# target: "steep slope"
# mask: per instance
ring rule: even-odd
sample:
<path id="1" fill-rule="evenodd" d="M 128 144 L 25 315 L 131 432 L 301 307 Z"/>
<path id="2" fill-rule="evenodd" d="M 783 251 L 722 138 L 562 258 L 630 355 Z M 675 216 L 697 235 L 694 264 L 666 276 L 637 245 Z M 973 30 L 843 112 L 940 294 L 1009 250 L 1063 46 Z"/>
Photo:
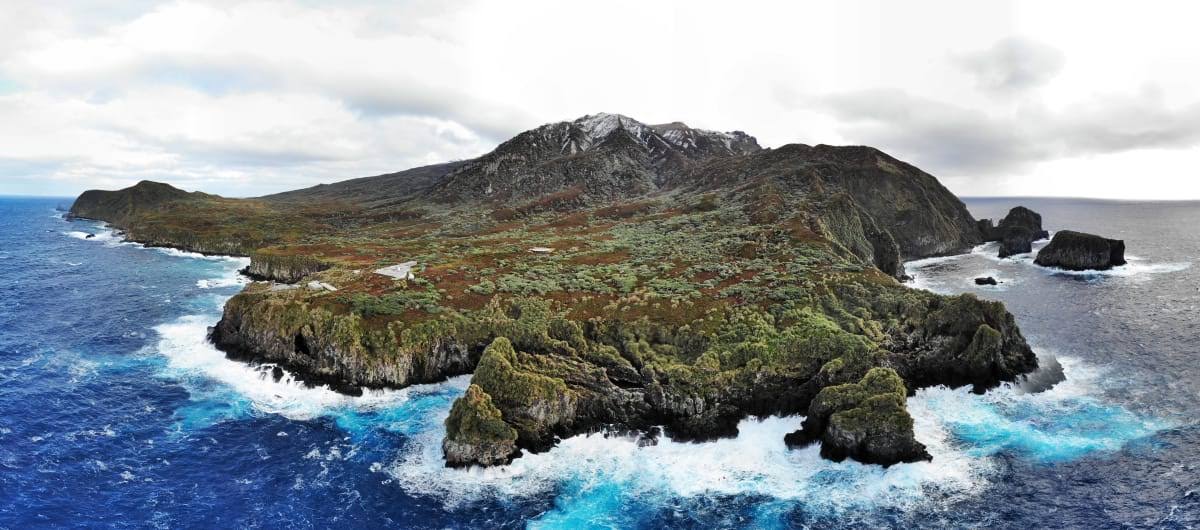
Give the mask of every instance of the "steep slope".
<path id="1" fill-rule="evenodd" d="M 274 194 L 260 197 L 263 201 L 289 203 L 322 202 L 341 201 L 371 207 L 383 207 L 400 202 L 425 192 L 444 177 L 462 166 L 465 162 L 450 162 L 415 168 L 393 173 L 359 178 Z"/>
<path id="2" fill-rule="evenodd" d="M 602 113 L 583 117 L 571 122 L 552 123 L 522 133 L 498 146 L 495 150 L 465 164 L 427 194 L 432 199 L 440 202 L 481 201 L 506 202 L 540 196 L 565 190 L 577 190 L 584 201 L 592 203 L 632 198 L 655 191 L 672 176 L 711 159 L 734 157 L 762 150 L 755 139 L 739 131 L 724 133 L 689 128 L 681 123 L 651 126 L 622 115 Z"/>
<path id="3" fill-rule="evenodd" d="M 962 252 L 981 242 L 976 222 L 961 201 L 929 174 L 871 147 L 791 144 L 738 158 L 715 160 L 678 177 L 667 185 L 694 190 L 720 190 L 757 181 L 772 180 L 779 189 L 794 195 L 818 200 L 840 191 L 845 192 L 875 223 L 878 228 L 888 233 L 898 246 L 900 257 L 906 260 Z"/>
<path id="4" fill-rule="evenodd" d="M 202 197 L 204 194 L 192 194 L 169 185 L 150 181 L 142 181 L 131 187 L 115 191 L 89 190 L 80 195 L 73 204 L 68 213 L 68 218 L 82 218 L 102 220 L 119 227 L 123 227 L 139 214 L 151 212 L 161 208 L 166 203 Z"/>

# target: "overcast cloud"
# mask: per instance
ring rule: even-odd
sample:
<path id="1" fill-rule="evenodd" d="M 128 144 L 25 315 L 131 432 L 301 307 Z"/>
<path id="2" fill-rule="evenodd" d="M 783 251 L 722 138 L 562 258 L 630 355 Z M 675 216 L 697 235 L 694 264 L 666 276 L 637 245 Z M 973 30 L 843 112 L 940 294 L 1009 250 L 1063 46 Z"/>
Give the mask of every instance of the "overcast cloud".
<path id="1" fill-rule="evenodd" d="M 623 113 L 648 122 L 684 121 L 696 127 L 747 130 L 768 147 L 791 143 L 871 144 L 922 167 L 963 195 L 1070 195 L 1129 198 L 1200 198 L 1200 41 L 1192 36 L 1200 8 L 1187 3 L 1096 4 L 1081 7 L 1040 2 L 980 3 L 958 2 L 610 2 L 587 4 L 559 2 L 175 2 L 17 2 L 0 12 L 0 193 L 72 195 L 90 187 L 115 188 L 147 178 L 234 196 L 255 195 L 482 154 L 521 130 L 598 111 Z"/>

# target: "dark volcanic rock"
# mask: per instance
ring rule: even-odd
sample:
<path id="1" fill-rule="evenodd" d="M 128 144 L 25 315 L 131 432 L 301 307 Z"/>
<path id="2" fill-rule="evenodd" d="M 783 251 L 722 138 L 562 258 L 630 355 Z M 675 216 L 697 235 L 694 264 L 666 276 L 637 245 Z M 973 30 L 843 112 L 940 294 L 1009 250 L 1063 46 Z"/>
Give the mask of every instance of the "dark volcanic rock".
<path id="1" fill-rule="evenodd" d="M 1032 242 L 1034 239 L 1034 232 L 1024 227 L 1011 227 L 1004 230 L 1000 242 L 998 257 L 1003 258 L 1014 255 L 1028 253 L 1032 252 Z"/>
<path id="2" fill-rule="evenodd" d="M 1106 270 L 1126 263 L 1124 256 L 1125 246 L 1123 240 L 1109 239 L 1096 235 L 1071 231 L 1061 231 L 1056 233 L 1050 243 L 1040 251 L 1035 260 L 1036 264 L 1048 267 L 1055 267 L 1070 270 Z"/>
<path id="3" fill-rule="evenodd" d="M 1043 239 L 1048 238 L 1048 232 L 1042 228 L 1042 220 L 1041 215 L 1023 206 L 1018 206 L 1011 209 L 1007 215 L 997 224 L 997 229 L 1001 231 L 1006 231 L 1013 228 L 1023 228 L 1029 230 L 1034 240 Z"/>
<path id="4" fill-rule="evenodd" d="M 972 385 L 974 392 L 979 393 L 1004 381 L 1011 381 L 1038 368 L 1037 359 L 1017 326 L 1013 315 L 1007 311 L 1002 303 L 983 300 L 965 293 L 956 297 L 935 299 L 930 306 L 930 312 L 922 324 L 909 339 L 914 342 L 905 353 L 895 353 L 889 356 L 889 363 L 913 389 L 942 384 L 953 386 Z"/>
<path id="5" fill-rule="evenodd" d="M 1011 209 L 1007 215 L 993 228 L 991 220 L 987 219 L 977 221 L 976 226 L 981 236 L 984 241 L 995 241 L 1000 242 L 999 257 L 1004 258 L 1014 255 L 1032 252 L 1032 242 L 1049 236 L 1048 232 L 1042 228 L 1042 220 L 1040 214 L 1022 206 L 1018 206 Z"/>
<path id="6" fill-rule="evenodd" d="M 974 279 L 975 285 L 997 285 L 998 283 L 996 279 L 990 276 L 988 277 L 979 277 Z"/>
<path id="7" fill-rule="evenodd" d="M 802 429 L 786 436 L 785 441 L 790 447 L 821 441 L 821 456 L 837 461 L 849 458 L 862 462 L 888 466 L 896 463 L 913 462 L 932 459 L 923 445 L 914 438 L 912 417 L 906 413 L 906 388 L 902 379 L 890 368 L 873 368 L 858 382 L 826 387 L 811 401 Z"/>

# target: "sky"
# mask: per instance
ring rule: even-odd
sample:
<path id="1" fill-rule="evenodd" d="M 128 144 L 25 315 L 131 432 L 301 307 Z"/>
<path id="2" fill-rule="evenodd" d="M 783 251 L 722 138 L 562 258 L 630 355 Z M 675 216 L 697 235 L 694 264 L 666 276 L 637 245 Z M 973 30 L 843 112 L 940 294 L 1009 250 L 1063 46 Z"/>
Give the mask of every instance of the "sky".
<path id="1" fill-rule="evenodd" d="M 508 1 L 501 2 L 385 1 L 204 2 L 7 0 L 0 14 L 0 194 L 71 196 L 90 188 L 115 189 L 148 179 L 229 196 L 252 196 L 480 155 L 522 130 L 598 112 L 621 113 L 647 123 L 682 121 L 696 128 L 747 131 L 769 148 L 791 143 L 869 144 L 920 167 L 963 196 L 1076 196 L 1127 199 L 1200 199 L 1200 38 L 1195 37 L 1200 2 L 964 2 L 959 0 L 902 2 Z"/>

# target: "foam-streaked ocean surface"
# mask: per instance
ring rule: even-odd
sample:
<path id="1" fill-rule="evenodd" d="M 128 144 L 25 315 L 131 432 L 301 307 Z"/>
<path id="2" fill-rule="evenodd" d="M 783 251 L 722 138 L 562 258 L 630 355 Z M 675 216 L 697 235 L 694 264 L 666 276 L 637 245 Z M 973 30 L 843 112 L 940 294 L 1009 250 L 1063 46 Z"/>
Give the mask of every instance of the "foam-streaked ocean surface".
<path id="1" fill-rule="evenodd" d="M 1060 273 L 1037 267 L 1028 255 L 1000 261 L 990 245 L 964 255 L 909 263 L 913 286 L 946 293 L 968 292 L 1005 302 L 1045 364 L 1059 363 L 1068 379 L 1040 394 L 1007 385 L 979 396 L 962 389 L 926 388 L 908 400 L 918 434 L 934 461 L 882 467 L 822 461 L 815 447 L 789 452 L 781 440 L 802 417 L 746 419 L 738 437 L 700 444 L 662 441 L 647 448 L 620 436 L 591 435 L 567 439 L 550 452 L 522 457 L 506 468 L 450 470 L 440 464 L 442 421 L 469 378 L 353 397 L 269 377 L 269 370 L 228 360 L 205 340 L 206 331 L 219 317 L 222 302 L 241 288 L 240 259 L 208 257 L 127 243 L 97 222 L 63 220 L 53 207 L 67 200 L 0 198 L 0 528 L 55 527 L 456 527 L 613 528 L 828 527 L 935 527 L 1190 528 L 1200 525 L 1200 263 L 1200 204 L 1030 199 L 968 199 L 975 217 L 998 217 L 1018 203 L 1044 214 L 1046 228 L 1091 231 L 1126 240 L 1131 264 L 1102 274 Z M 976 287 L 971 279 L 984 274 L 1001 280 L 997 287 Z"/>

